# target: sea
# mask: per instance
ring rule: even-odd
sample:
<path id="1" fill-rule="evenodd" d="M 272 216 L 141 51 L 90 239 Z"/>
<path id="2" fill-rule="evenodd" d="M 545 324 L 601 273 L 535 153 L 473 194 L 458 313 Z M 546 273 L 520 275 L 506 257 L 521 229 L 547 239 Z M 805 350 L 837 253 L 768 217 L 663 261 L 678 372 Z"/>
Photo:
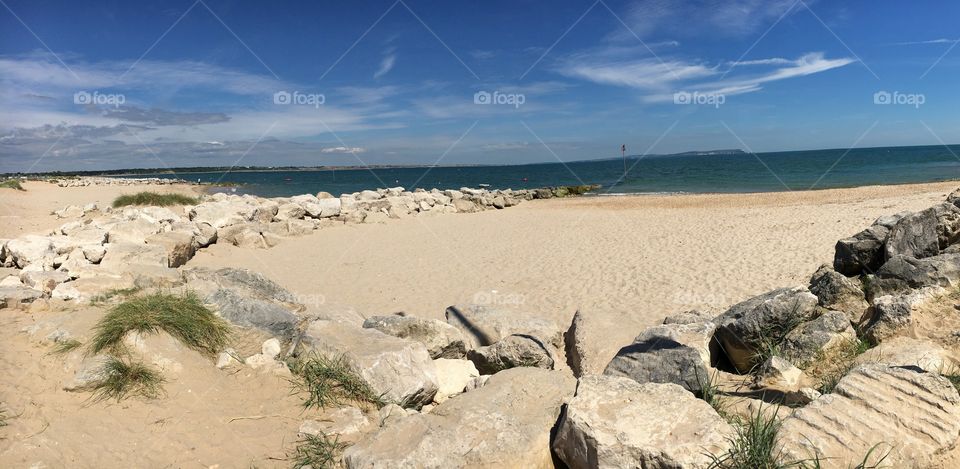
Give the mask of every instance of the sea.
<path id="1" fill-rule="evenodd" d="M 567 185 L 600 184 L 596 194 L 731 193 L 791 191 L 877 185 L 931 182 L 960 179 L 960 145 L 839 149 L 760 153 L 690 154 L 626 158 L 626 173 L 622 159 L 493 166 L 454 166 L 278 171 L 249 171 L 238 168 L 232 171 L 173 173 L 129 176 L 134 177 L 150 176 L 178 178 L 205 183 L 228 183 L 229 187 L 220 190 L 270 197 L 279 197 L 324 191 L 336 195 L 383 187 L 457 189 L 463 187 L 487 187 L 491 189 L 517 189 Z"/>

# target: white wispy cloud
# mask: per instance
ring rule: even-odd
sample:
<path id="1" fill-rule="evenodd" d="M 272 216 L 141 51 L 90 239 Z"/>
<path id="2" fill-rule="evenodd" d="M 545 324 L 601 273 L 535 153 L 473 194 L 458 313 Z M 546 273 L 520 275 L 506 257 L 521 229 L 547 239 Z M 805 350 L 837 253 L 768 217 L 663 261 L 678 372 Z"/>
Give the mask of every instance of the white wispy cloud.
<path id="1" fill-rule="evenodd" d="M 320 153 L 362 153 L 366 151 L 366 149 L 362 147 L 350 147 L 338 146 L 336 147 L 331 147 L 322 149 Z"/>
<path id="2" fill-rule="evenodd" d="M 796 0 L 640 0 L 633 3 L 624 15 L 624 20 L 631 31 L 625 31 L 621 28 L 612 34 L 610 38 L 630 40 L 635 33 L 641 37 L 646 37 L 656 32 L 665 32 L 675 35 L 691 36 L 698 35 L 744 36 L 770 24 L 782 17 L 803 9 Z M 812 4 L 814 0 L 806 0 L 807 5 Z"/>
<path id="3" fill-rule="evenodd" d="M 373 76 L 374 79 L 378 79 L 391 71 L 394 67 L 396 63 L 397 55 L 393 47 L 387 49 L 378 69 Z"/>
<path id="4" fill-rule="evenodd" d="M 945 44 L 952 44 L 960 42 L 960 39 L 937 38 L 939 39 L 916 41 L 902 42 L 892 44 L 894 45 L 904 46 L 911 45 L 922 45 Z"/>

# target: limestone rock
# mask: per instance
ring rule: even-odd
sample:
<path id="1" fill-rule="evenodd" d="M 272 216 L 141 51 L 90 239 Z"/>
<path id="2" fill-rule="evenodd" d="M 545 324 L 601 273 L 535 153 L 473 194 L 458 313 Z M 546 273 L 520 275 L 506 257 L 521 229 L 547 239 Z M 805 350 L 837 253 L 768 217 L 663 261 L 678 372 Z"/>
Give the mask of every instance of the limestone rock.
<path id="1" fill-rule="evenodd" d="M 915 367 L 927 372 L 934 373 L 948 372 L 957 368 L 958 360 L 948 351 L 934 342 L 926 339 L 916 339 L 908 337 L 894 337 L 865 352 L 856 358 L 857 364 L 883 364 L 902 367 Z"/>
<path id="2" fill-rule="evenodd" d="M 937 255 L 939 253 L 936 212 L 933 208 L 908 215 L 899 220 L 890 231 L 885 246 L 885 258 L 888 260 L 894 256 L 901 255 L 918 259 Z"/>
<path id="3" fill-rule="evenodd" d="M 16 308 L 23 304 L 28 304 L 41 297 L 44 292 L 35 289 L 24 287 L 0 287 L 0 308 Z"/>
<path id="4" fill-rule="evenodd" d="M 871 298 L 899 292 L 931 286 L 949 287 L 960 285 L 960 254 L 942 254 L 936 256 L 919 259 L 903 256 L 895 256 L 883 264 L 869 283 L 868 293 Z"/>
<path id="5" fill-rule="evenodd" d="M 848 276 L 858 275 L 864 271 L 872 272 L 879 268 L 884 262 L 884 246 L 890 231 L 886 226 L 875 224 L 849 238 L 839 240 L 835 247 L 834 270 Z"/>
<path id="6" fill-rule="evenodd" d="M 865 321 L 860 327 L 860 333 L 864 338 L 873 343 L 879 343 L 912 325 L 912 309 L 913 303 L 909 296 L 899 296 L 887 295 L 876 299 Z"/>
<path id="7" fill-rule="evenodd" d="M 293 202 L 279 205 L 277 213 L 274 218 L 279 221 L 295 219 L 301 219 L 305 216 L 306 212 L 299 204 L 291 203 Z"/>
<path id="8" fill-rule="evenodd" d="M 558 350 L 563 348 L 563 336 L 561 330 L 554 322 L 525 313 L 510 311 L 504 308 L 482 305 L 470 304 L 468 305 L 455 305 L 447 308 L 445 314 L 447 323 L 460 329 L 467 340 L 467 348 L 472 348 L 491 345 L 504 337 L 515 334 L 522 334 L 534 336 Z"/>
<path id="9" fill-rule="evenodd" d="M 363 321 L 363 327 L 376 329 L 386 334 L 401 338 L 413 340 L 423 343 L 427 348 L 431 358 L 463 358 L 466 353 L 465 339 L 460 330 L 446 323 L 440 321 L 409 316 L 391 315 L 393 316 L 373 316 Z"/>
<path id="10" fill-rule="evenodd" d="M 463 392 L 468 384 L 475 378 L 479 377 L 480 374 L 475 365 L 470 360 L 438 358 L 433 361 L 437 368 L 438 390 L 434 398 L 435 403 L 441 403 L 453 396 Z"/>
<path id="11" fill-rule="evenodd" d="M 131 244 L 143 244 L 145 239 L 149 236 L 160 232 L 160 225 L 143 219 L 136 219 L 118 222 L 107 230 L 107 241 L 112 244 L 128 243 Z"/>
<path id="12" fill-rule="evenodd" d="M 428 414 L 414 414 L 389 425 L 343 452 L 345 465 L 350 469 L 373 468 L 519 467 L 533 469 L 554 468 L 550 447 L 551 429 L 557 420 L 564 400 L 574 393 L 575 381 L 568 373 L 531 368 L 515 368 L 493 375 L 485 386 L 438 405 Z"/>
<path id="13" fill-rule="evenodd" d="M 49 238 L 35 235 L 27 235 L 8 241 L 5 246 L 5 250 L 6 254 L 19 268 L 23 268 L 30 264 L 42 261 L 44 257 L 54 254 L 53 250 L 53 246 Z"/>
<path id="14" fill-rule="evenodd" d="M 939 248 L 944 249 L 951 245 L 960 241 L 960 208 L 951 203 L 946 202 L 932 207 L 935 213 L 937 222 L 936 228 Z"/>
<path id="15" fill-rule="evenodd" d="M 671 324 L 691 324 L 709 322 L 715 316 L 709 313 L 697 310 L 690 310 L 665 317 L 662 324 L 666 325 Z"/>
<path id="16" fill-rule="evenodd" d="M 112 243 L 106 245 L 107 250 L 99 265 L 103 269 L 118 273 L 126 271 L 130 265 L 147 265 L 165 267 L 169 267 L 169 261 L 166 249 L 163 246 L 143 244 L 142 239 L 140 243 L 120 243 L 116 244 Z"/>
<path id="17" fill-rule="evenodd" d="M 418 407 L 431 402 L 438 389 L 436 365 L 432 361 L 423 344 L 386 335 L 376 330 L 359 328 L 335 321 L 317 320 L 308 325 L 301 342 L 306 349 L 328 356 L 344 356 L 377 394 L 381 394 L 387 399 L 405 407 Z"/>
<path id="18" fill-rule="evenodd" d="M 835 271 L 827 265 L 822 265 L 813 275 L 810 281 L 810 292 L 817 296 L 819 305 L 825 308 L 844 312 L 851 324 L 858 324 L 869 306 L 859 280 L 849 278 Z"/>
<path id="19" fill-rule="evenodd" d="M 494 374 L 503 370 L 516 367 L 536 367 L 546 369 L 554 369 L 556 352 L 550 346 L 533 336 L 521 334 L 515 334 L 503 338 L 493 345 L 481 347 L 468 351 L 467 356 L 469 360 L 473 362 L 482 374 Z"/>
<path id="20" fill-rule="evenodd" d="M 219 200 L 221 201 L 205 202 L 200 204 L 192 208 L 189 213 L 190 220 L 200 223 L 201 222 L 206 223 L 217 229 L 231 225 L 246 222 L 252 219 L 256 206 L 245 201 L 233 200 Z"/>
<path id="21" fill-rule="evenodd" d="M 193 233 L 181 231 L 169 231 L 148 236 L 145 240 L 147 244 L 161 246 L 166 252 L 168 260 L 168 266 L 175 268 L 183 265 L 193 257 L 195 253 L 194 237 Z"/>
<path id="22" fill-rule="evenodd" d="M 289 338 L 293 336 L 300 321 L 299 312 L 305 309 L 289 291 L 258 273 L 244 269 L 226 268 L 215 270 L 202 268 L 184 270 L 183 276 L 188 288 L 198 293 L 205 303 L 213 306 L 224 319 L 241 326 L 257 328 L 278 336 Z"/>
<path id="23" fill-rule="evenodd" d="M 833 393 L 821 397 L 784 419 L 778 438 L 783 450 L 783 461 L 807 460 L 819 456 L 824 468 L 845 468 L 857 463 L 875 446 L 874 459 L 867 463 L 876 464 L 878 458 L 890 451 L 882 464 L 892 467 L 925 467 L 934 455 L 954 447 L 960 433 L 960 394 L 945 378 L 907 368 L 878 365 L 865 365 L 856 368 L 841 379 Z"/>
<path id="24" fill-rule="evenodd" d="M 358 409 L 354 407 L 344 407 L 333 411 L 325 412 L 322 420 L 305 420 L 300 427 L 298 433 L 302 435 L 335 435 L 342 441 L 353 441 L 371 427 L 371 423 L 363 413 Z"/>
<path id="25" fill-rule="evenodd" d="M 695 394 L 699 394 L 703 385 L 709 382 L 710 376 L 708 370 L 711 360 L 710 344 L 715 327 L 713 322 L 698 324 L 676 324 L 656 326 L 643 331 L 631 344 L 622 348 L 606 367 L 603 375 L 627 377 L 639 383 L 671 383 L 676 384 Z"/>
<path id="26" fill-rule="evenodd" d="M 711 406 L 674 384 L 641 384 L 627 378 L 608 376 L 587 376 L 580 379 L 575 397 L 569 402 L 558 426 L 557 434 L 552 446 L 559 458 L 571 468 L 706 468 L 712 462 L 708 454 L 721 454 L 727 451 L 734 430 Z"/>
<path id="27" fill-rule="evenodd" d="M 756 365 L 755 360 L 758 351 L 770 337 L 781 337 L 798 324 L 811 319 L 817 314 L 818 298 L 803 287 L 778 289 L 749 299 L 733 306 L 726 312 L 717 318 L 718 326 L 715 335 L 731 364 L 740 372 L 747 372 Z"/>
<path id="28" fill-rule="evenodd" d="M 38 272 L 25 271 L 21 273 L 20 279 L 26 286 L 43 292 L 48 294 L 54 290 L 56 286 L 71 279 L 67 273 L 58 271 Z"/>
<path id="29" fill-rule="evenodd" d="M 640 323 L 626 312 L 618 311 L 588 310 L 579 309 L 575 314 L 568 329 L 564 334 L 566 361 L 576 377 L 588 374 L 600 374 L 621 348 L 622 344 L 632 342 L 637 331 L 641 329 Z"/>
<path id="30" fill-rule="evenodd" d="M 785 391 L 798 390 L 803 383 L 804 379 L 803 371 L 798 368 L 791 362 L 780 357 L 775 356 L 768 359 L 761 365 L 756 376 L 755 384 L 760 388 L 771 388 Z"/>
<path id="31" fill-rule="evenodd" d="M 799 325 L 786 335 L 781 346 L 781 352 L 785 358 L 803 368 L 822 353 L 856 340 L 856 334 L 845 314 L 837 311 L 827 311 L 817 318 Z"/>

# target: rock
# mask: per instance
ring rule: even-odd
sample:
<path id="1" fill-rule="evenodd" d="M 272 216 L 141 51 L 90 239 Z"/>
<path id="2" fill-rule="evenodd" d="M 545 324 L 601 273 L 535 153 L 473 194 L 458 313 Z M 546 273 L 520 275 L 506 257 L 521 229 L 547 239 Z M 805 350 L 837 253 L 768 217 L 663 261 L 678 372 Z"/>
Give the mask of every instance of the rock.
<path id="1" fill-rule="evenodd" d="M 587 310 L 579 309 L 575 314 L 568 329 L 564 334 L 566 361 L 576 377 L 588 374 L 600 374 L 621 348 L 621 344 L 632 342 L 635 337 L 636 331 L 641 329 L 640 323 L 626 312 L 618 311 Z"/>
<path id="2" fill-rule="evenodd" d="M 858 275 L 864 271 L 874 272 L 884 263 L 884 247 L 890 230 L 882 225 L 875 224 L 852 237 L 839 240 L 835 247 L 834 268 L 837 272 L 849 276 Z"/>
<path id="3" fill-rule="evenodd" d="M 53 213 L 59 218 L 78 218 L 84 216 L 84 210 L 80 207 L 73 205 L 69 205 Z"/>
<path id="4" fill-rule="evenodd" d="M 682 325 L 676 324 L 656 326 L 643 331 L 631 344 L 622 348 L 606 367 L 603 375 L 627 377 L 639 383 L 671 383 L 676 384 L 697 395 L 701 393 L 702 386 L 710 382 L 708 367 L 711 362 L 710 342 L 715 328 L 715 323 L 709 323 Z"/>
<path id="5" fill-rule="evenodd" d="M 368 383 L 375 393 L 404 407 L 420 407 L 431 402 L 438 389 L 436 365 L 432 361 L 423 344 L 386 335 L 376 330 L 359 328 L 335 321 L 318 320 L 310 323 L 303 336 L 301 344 L 307 349 L 330 357 L 343 355 L 358 374 Z"/>
<path id="6" fill-rule="evenodd" d="M 849 278 L 835 271 L 827 265 L 822 265 L 813 275 L 810 281 L 810 292 L 817 296 L 819 305 L 825 308 L 844 312 L 851 324 L 858 324 L 869 306 L 862 287 L 860 281 Z"/>
<path id="7" fill-rule="evenodd" d="M 798 368 L 791 362 L 778 356 L 774 356 L 766 360 L 760 367 L 756 376 L 755 383 L 758 388 L 771 388 L 784 391 L 799 390 L 804 380 L 804 376 L 803 371 Z"/>
<path id="8" fill-rule="evenodd" d="M 907 296 L 898 296 L 888 295 L 874 299 L 874 304 L 864 322 L 860 327 L 860 333 L 864 338 L 872 343 L 877 344 L 891 337 L 912 325 L 912 300 Z"/>
<path id="9" fill-rule="evenodd" d="M 316 197 L 321 200 L 326 199 L 337 198 L 329 192 L 321 191 L 317 193 Z"/>
<path id="10" fill-rule="evenodd" d="M 96 245 L 92 246 L 84 246 L 82 249 L 83 254 L 88 261 L 94 264 L 100 263 L 106 253 L 106 247 L 101 245 Z"/>
<path id="11" fill-rule="evenodd" d="M 308 215 L 315 218 L 325 218 L 335 216 L 340 214 L 341 204 L 339 199 L 328 198 L 320 199 L 312 195 L 306 194 L 291 197 L 290 201 L 300 206 L 305 212 Z"/>
<path id="12" fill-rule="evenodd" d="M 373 316 L 363 321 L 363 328 L 371 328 L 396 337 L 418 341 L 426 346 L 431 358 L 463 358 L 466 354 L 466 347 L 464 337 L 460 330 L 446 323 L 440 321 L 409 316 L 392 315 L 394 316 Z"/>
<path id="13" fill-rule="evenodd" d="M 951 245 L 960 241 L 960 208 L 951 203 L 946 202 L 932 207 L 935 213 L 937 223 L 936 227 L 939 249 L 944 249 Z"/>
<path id="14" fill-rule="evenodd" d="M 901 255 L 918 259 L 933 256 L 939 254 L 936 211 L 932 208 L 908 215 L 899 220 L 889 233 L 885 246 L 885 258 L 888 260 L 894 256 Z"/>
<path id="15" fill-rule="evenodd" d="M 818 313 L 817 308 L 818 298 L 803 287 L 778 289 L 749 299 L 733 306 L 726 312 L 716 318 L 718 325 L 715 336 L 729 361 L 739 372 L 745 373 L 755 366 L 758 353 L 768 342 L 784 336 L 797 325 L 811 319 Z"/>
<path id="16" fill-rule="evenodd" d="M 570 468 L 706 468 L 711 462 L 710 454 L 722 454 L 728 450 L 734 430 L 711 406 L 674 384 L 641 384 L 627 378 L 608 376 L 586 376 L 579 380 L 576 396 L 570 400 L 560 421 L 552 447 L 559 458 Z"/>
<path id="17" fill-rule="evenodd" d="M 236 358 L 236 352 L 232 348 L 228 348 L 228 349 L 224 351 L 219 353 L 217 359 L 215 366 L 219 369 L 232 368 L 239 366 L 243 364 Z"/>
<path id="18" fill-rule="evenodd" d="M 133 280 L 130 276 L 108 275 L 98 276 L 83 277 L 70 282 L 63 283 L 57 286 L 51 293 L 51 298 L 65 300 L 75 300 L 79 302 L 87 302 L 103 296 L 112 291 L 132 289 L 135 285 Z"/>
<path id="19" fill-rule="evenodd" d="M 292 219 L 284 221 L 274 222 L 267 225 L 267 230 L 271 233 L 281 236 L 303 236 L 312 233 L 316 228 L 316 220 L 311 219 L 309 220 Z"/>
<path id="20" fill-rule="evenodd" d="M 45 257 L 53 255 L 53 246 L 50 239 L 46 237 L 34 235 L 27 235 L 8 241 L 5 246 L 5 250 L 6 254 L 19 268 L 23 268 L 30 264 L 41 262 Z"/>
<path id="21" fill-rule="evenodd" d="M 166 248 L 155 244 L 150 245 L 146 244 L 142 243 L 113 243 L 106 245 L 107 250 L 99 265 L 102 269 L 111 271 L 117 273 L 127 271 L 130 265 L 146 265 L 164 267 L 169 267 L 169 261 Z"/>
<path id="22" fill-rule="evenodd" d="M 455 198 L 452 202 L 457 212 L 464 213 L 471 213 L 481 211 L 484 209 L 477 204 L 477 203 L 471 200 L 464 198 Z"/>
<path id="23" fill-rule="evenodd" d="M 433 361 L 437 368 L 438 390 L 434 398 L 435 403 L 441 403 L 453 396 L 463 392 L 468 384 L 475 378 L 479 377 L 480 374 L 475 365 L 470 360 L 438 358 Z"/>
<path id="24" fill-rule="evenodd" d="M 279 204 L 272 202 L 266 202 L 261 204 L 254 209 L 252 216 L 252 221 L 262 223 L 270 223 L 278 213 L 279 208 Z"/>
<path id="25" fill-rule="evenodd" d="M 0 287 L 23 287 L 24 285 L 23 283 L 17 275 L 8 275 L 1 280 L 0 281 Z"/>
<path id="26" fill-rule="evenodd" d="M 35 289 L 24 287 L 0 287 L 0 308 L 17 308 L 21 305 L 30 303 L 42 297 L 43 292 Z"/>
<path id="27" fill-rule="evenodd" d="M 211 202 L 205 202 L 194 207 L 190 210 L 189 215 L 190 220 L 199 223 L 206 223 L 217 229 L 227 226 L 246 222 L 251 220 L 256 207 L 252 204 L 245 201 L 237 200 L 222 200 Z"/>
<path id="28" fill-rule="evenodd" d="M 379 422 L 381 427 L 385 427 L 393 424 L 401 420 L 408 415 L 408 411 L 397 405 L 396 404 L 388 403 L 378 411 Z M 417 413 L 417 410 L 410 409 L 413 413 Z"/>
<path id="29" fill-rule="evenodd" d="M 827 311 L 817 318 L 799 325 L 786 335 L 780 347 L 783 357 L 803 368 L 823 354 L 836 347 L 851 343 L 856 340 L 857 336 L 848 319 L 844 313 L 835 311 Z"/>
<path id="30" fill-rule="evenodd" d="M 357 200 L 362 201 L 368 201 L 377 200 L 381 198 L 381 194 L 379 192 L 367 190 L 363 190 L 365 191 L 361 191 L 357 197 Z"/>
<path id="31" fill-rule="evenodd" d="M 884 264 L 868 282 L 869 286 L 867 292 L 869 298 L 900 292 L 911 289 L 917 289 L 930 286 L 950 287 L 960 285 L 960 254 L 944 254 L 936 256 L 920 259 L 902 256 L 895 256 Z"/>
<path id="32" fill-rule="evenodd" d="M 468 351 L 467 356 L 469 360 L 473 362 L 481 374 L 494 374 L 503 370 L 516 367 L 536 367 L 546 369 L 554 369 L 556 355 L 549 345 L 545 344 L 539 339 L 529 335 L 515 334 L 503 338 L 493 345 L 481 347 Z"/>
<path id="33" fill-rule="evenodd" d="M 284 338 L 292 338 L 300 321 L 299 313 L 305 309 L 289 291 L 258 273 L 244 269 L 224 268 L 216 271 L 204 268 L 187 269 L 182 273 L 188 289 L 195 291 L 205 303 L 213 306 L 223 318 L 235 324 L 245 327 L 253 327 Z"/>
<path id="34" fill-rule="evenodd" d="M 281 352 L 281 344 L 277 338 L 272 338 L 262 343 L 261 354 L 267 357 L 272 358 L 277 358 Z"/>
<path id="35" fill-rule="evenodd" d="M 559 350 L 563 348 L 563 335 L 557 325 L 551 321 L 535 317 L 529 314 L 511 311 L 497 307 L 473 304 L 467 305 L 455 305 L 447 308 L 445 314 L 447 323 L 459 328 L 465 335 L 468 349 L 491 345 L 509 335 L 518 334 L 530 335 Z"/>
<path id="36" fill-rule="evenodd" d="M 295 219 L 303 219 L 307 212 L 299 204 L 293 203 L 287 203 L 279 206 L 277 213 L 274 218 L 279 221 Z"/>
<path id="37" fill-rule="evenodd" d="M 218 240 L 230 243 L 238 247 L 245 248 L 254 248 L 265 249 L 271 247 L 271 245 L 264 236 L 264 232 L 268 231 L 268 226 L 260 223 L 239 223 L 218 228 L 217 235 Z"/>
<path id="38" fill-rule="evenodd" d="M 464 393 L 470 391 L 483 387 L 487 382 L 492 375 L 481 375 L 474 378 L 467 383 L 464 389 Z"/>
<path id="39" fill-rule="evenodd" d="M 954 370 L 958 368 L 958 359 L 947 350 L 931 340 L 906 337 L 894 337 L 856 357 L 856 364 L 883 364 L 891 366 L 919 368 L 924 371 L 937 374 Z"/>
<path id="40" fill-rule="evenodd" d="M 48 294 L 54 290 L 58 285 L 72 279 L 66 272 L 57 271 L 35 272 L 26 271 L 21 274 L 20 279 L 26 286 L 43 292 Z"/>
<path id="41" fill-rule="evenodd" d="M 352 441 L 364 433 L 372 424 L 360 410 L 354 407 L 344 407 L 331 412 L 325 412 L 323 416 L 323 420 L 305 420 L 301 425 L 298 433 L 301 435 L 335 435 L 341 440 Z"/>
<path id="42" fill-rule="evenodd" d="M 382 429 L 344 452 L 344 463 L 349 469 L 415 467 L 439 468 L 456 467 L 518 467 L 534 469 L 554 467 L 550 448 L 551 430 L 558 418 L 563 401 L 573 393 L 576 381 L 567 373 L 531 368 L 516 368 L 493 375 L 485 386 L 440 404 L 428 414 L 417 414 L 406 417 Z"/>
<path id="43" fill-rule="evenodd" d="M 690 310 L 665 317 L 662 324 L 666 325 L 671 324 L 691 324 L 708 322 L 713 319 L 714 315 L 706 312 L 695 310 Z"/>
<path id="44" fill-rule="evenodd" d="M 159 224 L 138 218 L 134 220 L 121 221 L 110 227 L 107 231 L 107 241 L 112 244 L 143 244 L 146 238 L 151 235 L 158 233 L 161 228 Z"/>
<path id="45" fill-rule="evenodd" d="M 108 355 L 102 354 L 92 356 L 88 356 L 83 359 L 71 380 L 64 385 L 63 390 L 71 392 L 77 392 L 91 390 L 93 386 L 103 378 L 103 368 L 110 358 Z"/>
<path id="46" fill-rule="evenodd" d="M 194 242 L 195 237 L 193 233 L 181 231 L 171 231 L 167 232 L 163 232 L 148 236 L 145 241 L 149 245 L 155 245 L 163 247 L 166 253 L 168 261 L 168 266 L 173 268 L 182 266 L 194 256 L 196 249 Z"/>
<path id="47" fill-rule="evenodd" d="M 822 396 L 803 408 L 799 408 L 784 420 L 778 435 L 778 442 L 783 446 L 782 461 L 807 460 L 818 456 L 826 468 L 845 468 L 858 463 L 875 447 L 870 464 L 876 464 L 883 455 L 888 455 L 882 464 L 891 467 L 926 467 L 934 456 L 955 446 L 960 432 L 960 396 L 950 382 L 942 377 L 905 368 L 882 365 L 859 366 L 841 379 L 833 393 Z"/>

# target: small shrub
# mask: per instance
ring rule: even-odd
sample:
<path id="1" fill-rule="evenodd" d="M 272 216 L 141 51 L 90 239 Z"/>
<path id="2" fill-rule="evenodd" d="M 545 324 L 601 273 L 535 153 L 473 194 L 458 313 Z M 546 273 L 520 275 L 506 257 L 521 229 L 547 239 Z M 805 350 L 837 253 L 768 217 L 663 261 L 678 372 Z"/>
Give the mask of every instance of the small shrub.
<path id="1" fill-rule="evenodd" d="M 58 355 L 66 354 L 82 346 L 81 342 L 75 339 L 67 339 L 56 343 L 50 353 Z"/>
<path id="2" fill-rule="evenodd" d="M 137 395 L 148 398 L 158 398 L 162 393 L 162 385 L 164 380 L 159 372 L 139 362 L 127 362 L 111 356 L 102 368 L 102 378 L 94 384 L 93 393 L 93 400 L 98 401 L 115 398 L 118 402 L 128 396 Z"/>
<path id="3" fill-rule="evenodd" d="M 98 322 L 94 329 L 94 336 L 90 346 L 93 353 L 97 353 L 106 349 L 113 349 L 119 346 L 124 336 L 130 331 L 147 332 L 165 331 L 185 344 L 195 349 L 210 353 L 214 353 L 225 347 L 229 337 L 230 327 L 228 323 L 208 309 L 194 293 L 176 295 L 160 293 L 131 298 L 115 306 Z"/>
<path id="4" fill-rule="evenodd" d="M 8 179 L 6 180 L 0 181 L 0 188 L 6 188 L 13 189 L 21 191 L 25 191 L 19 180 L 15 179 Z"/>
<path id="5" fill-rule="evenodd" d="M 777 442 L 777 435 L 781 425 L 776 417 L 777 411 L 765 416 L 761 407 L 746 420 L 735 424 L 735 435 L 729 439 L 730 449 L 726 453 L 719 455 L 709 454 L 712 463 L 707 467 L 713 469 L 778 469 L 796 466 L 780 464 L 780 451 L 776 448 Z"/>
<path id="6" fill-rule="evenodd" d="M 954 370 L 954 371 L 941 375 L 949 380 L 954 387 L 960 392 L 960 370 Z"/>
<path id="7" fill-rule="evenodd" d="M 291 371 L 298 379 L 293 382 L 298 390 L 308 394 L 303 403 L 305 408 L 318 407 L 322 408 L 332 404 L 340 404 L 345 399 L 374 404 L 379 408 L 388 403 L 383 396 L 375 393 L 364 379 L 358 375 L 342 354 L 332 358 L 319 354 L 313 354 L 309 357 L 290 362 L 289 367 Z"/>
<path id="8" fill-rule="evenodd" d="M 123 195 L 118 197 L 113 201 L 112 206 L 116 208 L 133 205 L 144 206 L 160 206 L 183 205 L 194 205 L 200 202 L 197 198 L 180 194 L 172 193 L 167 193 L 163 194 L 149 191 L 145 191 L 130 195 Z"/>
<path id="9" fill-rule="evenodd" d="M 318 435 L 308 435 L 303 439 L 299 441 L 293 456 L 293 468 L 298 469 L 302 468 L 321 469 L 338 467 L 336 462 L 339 452 L 347 446 L 339 441 L 337 436 L 332 438 L 328 435 L 322 433 Z"/>

